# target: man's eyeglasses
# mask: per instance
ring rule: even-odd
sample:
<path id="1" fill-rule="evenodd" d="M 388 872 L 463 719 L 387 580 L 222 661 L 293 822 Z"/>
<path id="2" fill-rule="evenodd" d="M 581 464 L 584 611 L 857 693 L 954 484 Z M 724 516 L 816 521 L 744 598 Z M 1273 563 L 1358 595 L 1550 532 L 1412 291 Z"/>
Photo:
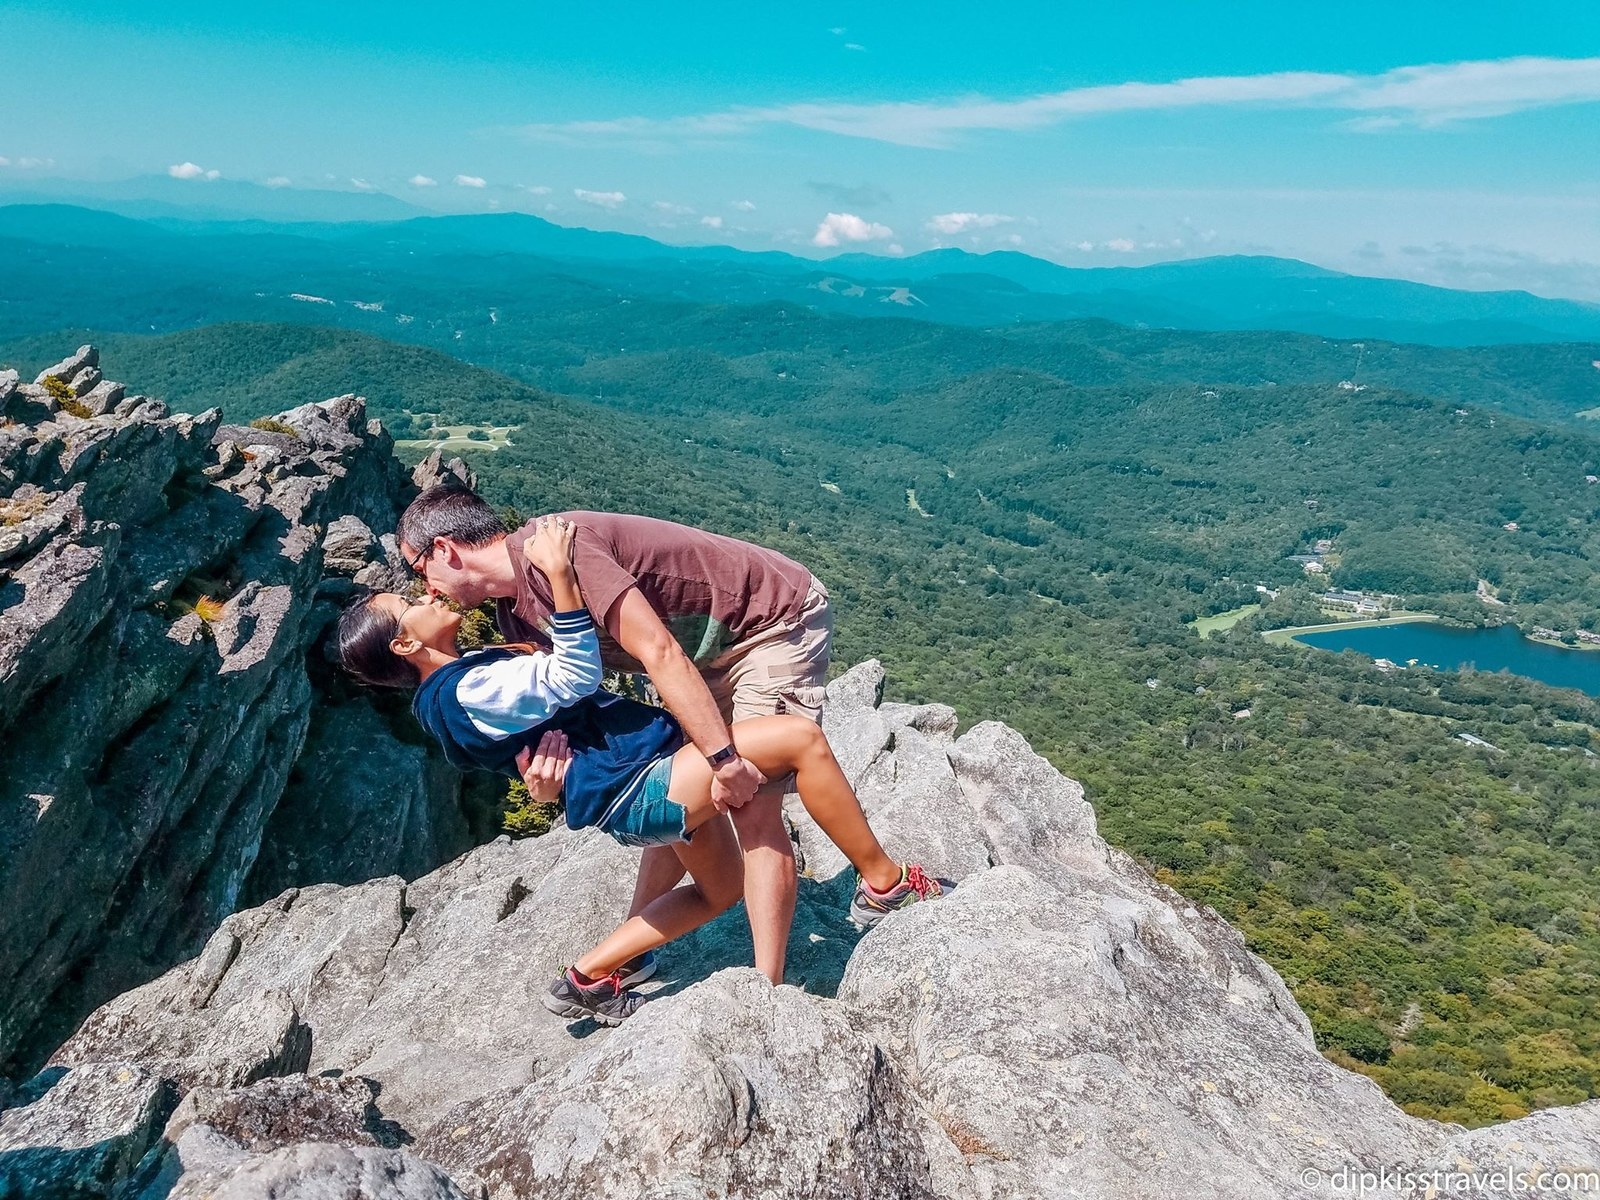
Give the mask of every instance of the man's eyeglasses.
<path id="1" fill-rule="evenodd" d="M 408 566 L 411 571 L 419 576 L 423 574 L 422 564 L 431 554 L 435 548 L 435 544 L 431 543 L 419 552 L 415 558 L 408 561 Z"/>

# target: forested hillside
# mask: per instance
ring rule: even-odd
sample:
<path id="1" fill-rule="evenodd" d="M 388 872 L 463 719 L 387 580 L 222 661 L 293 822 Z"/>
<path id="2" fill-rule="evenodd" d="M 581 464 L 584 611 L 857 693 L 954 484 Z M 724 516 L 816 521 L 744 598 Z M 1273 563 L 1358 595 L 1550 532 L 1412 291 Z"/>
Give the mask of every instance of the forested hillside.
<path id="1" fill-rule="evenodd" d="M 692 443 L 757 458 L 819 490 L 804 510 L 842 496 L 895 512 L 919 507 L 936 530 L 980 533 L 985 564 L 1008 589 L 1048 596 L 1102 616 L 1121 611 L 1130 593 L 1184 621 L 1255 599 L 1254 583 L 1292 586 L 1262 619 L 1289 624 L 1303 572 L 1292 556 L 1324 538 L 1335 541 L 1338 584 L 1400 594 L 1457 618 L 1594 630 L 1600 623 L 1600 586 L 1589 566 L 1599 549 L 1600 443 L 1585 422 L 1566 427 L 1513 418 L 1507 410 L 1548 402 L 1535 374 L 1497 387 L 1480 378 L 1490 353 L 1394 347 L 1354 349 L 1287 334 L 1225 335 L 1143 334 L 1107 325 L 999 333 L 643 302 L 597 312 L 547 312 L 538 319 L 548 338 L 483 349 L 525 383 L 424 350 L 342 331 L 296 326 L 215 326 L 157 339 L 92 334 L 153 389 L 185 403 L 219 402 L 248 417 L 280 409 L 284 397 L 342 388 L 366 393 L 401 439 L 441 426 L 526 424 L 552 394 L 586 397 L 602 408 L 632 412 Z M 1414 381 L 1405 389 L 1337 380 L 1330 359 L 1350 355 L 1394 360 Z M 13 341 L 19 361 L 43 361 L 61 336 Z M 1487 610 L 1472 594 L 1486 578 L 1513 607 Z M 1287 369 L 1261 379 L 1259 364 Z"/>

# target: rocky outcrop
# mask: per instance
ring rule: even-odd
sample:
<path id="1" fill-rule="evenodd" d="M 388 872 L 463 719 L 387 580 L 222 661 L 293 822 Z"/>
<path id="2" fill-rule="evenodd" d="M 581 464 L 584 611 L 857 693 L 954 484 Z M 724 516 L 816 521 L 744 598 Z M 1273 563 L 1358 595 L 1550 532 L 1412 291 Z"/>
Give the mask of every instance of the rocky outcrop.
<path id="1" fill-rule="evenodd" d="M 305 888 L 228 918 L 199 957 L 100 1009 L 28 1089 L 31 1116 L 0 1154 L 0 1170 L 45 1146 L 64 1146 L 76 1100 L 53 1092 L 79 1073 L 129 1071 L 115 1109 L 120 1148 L 94 1179 L 122 1172 L 119 1196 L 185 1195 L 257 1195 L 264 1172 L 315 1195 L 444 1195 L 444 1175 L 466 1197 L 636 1197 L 1330 1197 L 1355 1195 L 1348 1171 L 1389 1172 L 1364 1195 L 1408 1195 L 1394 1171 L 1455 1171 L 1437 1196 L 1526 1196 L 1511 1172 L 1592 1171 L 1600 1158 L 1600 1101 L 1473 1132 L 1405 1116 L 1369 1081 L 1323 1059 L 1285 985 L 1214 912 L 1192 905 L 1100 840 L 1084 795 L 1003 725 L 981 724 L 958 738 L 949 708 L 880 704 L 881 671 L 867 663 L 832 684 L 826 727 L 885 843 L 960 882 L 949 897 L 896 915 L 862 938 L 842 920 L 853 879 L 801 813 L 797 819 L 811 874 L 801 882 L 790 985 L 774 989 L 747 967 L 750 943 L 738 910 L 666 950 L 646 1008 L 617 1031 L 567 1025 L 545 1014 L 537 1000 L 559 968 L 614 923 L 627 902 L 634 856 L 592 831 L 480 846 L 424 878 Z M 140 1105 L 153 1078 L 187 1097 L 158 1136 Z M 1585 1195 L 1548 1179 L 1542 1196 Z"/>
<path id="2" fill-rule="evenodd" d="M 95 1006 L 196 953 L 244 895 L 272 895 L 296 883 L 424 873 L 472 844 L 455 800 L 461 784 L 430 752 L 403 712 L 340 684 L 314 647 L 353 580 L 377 584 L 396 576 L 393 521 L 411 486 L 392 457 L 392 442 L 353 395 L 294 408 L 263 429 L 224 425 L 217 410 L 187 417 L 102 378 L 94 348 L 85 347 L 29 384 L 0 373 L 0 845 L 0 1070 L 34 1066 Z M 236 1086 L 256 1071 L 280 1072 L 293 1055 L 222 1072 Z M 335 770 L 352 759 L 393 765 L 379 770 Z M 275 1021 L 260 998 L 254 1020 Z"/>

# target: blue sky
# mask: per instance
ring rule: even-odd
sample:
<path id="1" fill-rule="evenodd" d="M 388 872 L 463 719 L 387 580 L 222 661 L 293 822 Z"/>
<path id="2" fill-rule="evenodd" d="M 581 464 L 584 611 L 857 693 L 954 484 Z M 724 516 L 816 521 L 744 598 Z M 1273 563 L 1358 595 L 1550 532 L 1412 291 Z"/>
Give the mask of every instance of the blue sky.
<path id="1" fill-rule="evenodd" d="M 1513 287 L 1600 301 L 1600 6 L 1577 3 L 1106 3 L 757 6 L 746 4 L 565 6 L 525 4 L 118 4 L 81 0 L 72 4 L 0 3 L 0 34 L 11 83 L 0 95 L 0 185 L 154 176 L 198 203 L 221 182 L 388 193 L 429 211 L 520 209 L 570 224 L 819 255 L 849 250 L 907 254 L 939 245 L 1019 249 L 1073 265 L 1146 262 L 1214 253 L 1280 253 L 1343 269 L 1463 287 Z"/>

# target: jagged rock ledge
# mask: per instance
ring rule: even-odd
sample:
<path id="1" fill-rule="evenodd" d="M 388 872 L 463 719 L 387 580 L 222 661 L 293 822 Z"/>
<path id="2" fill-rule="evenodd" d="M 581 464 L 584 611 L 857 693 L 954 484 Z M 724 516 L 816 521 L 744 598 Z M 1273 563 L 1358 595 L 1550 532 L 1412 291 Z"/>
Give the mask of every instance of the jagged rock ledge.
<path id="1" fill-rule="evenodd" d="M 961 882 L 951 897 L 898 914 L 862 939 L 842 919 L 853 878 L 802 814 L 799 826 L 811 874 L 802 883 L 790 983 L 776 989 L 747 967 L 749 943 L 738 911 L 666 951 L 650 1004 L 618 1031 L 568 1027 L 543 1013 L 537 998 L 557 971 L 624 911 L 634 859 L 593 831 L 481 846 L 424 878 L 298 889 L 228 918 L 198 958 L 100 1008 L 0 1116 L 0 1178 L 27 1196 L 489 1198 L 697 1197 L 959 1198 L 1348 1196 L 1340 1171 L 1479 1170 L 1482 1180 L 1439 1195 L 1527 1195 L 1492 1180 L 1492 1171 L 1591 1170 L 1600 1159 L 1600 1101 L 1473 1132 L 1405 1116 L 1371 1081 L 1324 1060 L 1286 986 L 1213 911 L 1195 907 L 1100 839 L 1084 795 L 1002 724 L 983 723 L 957 738 L 950 708 L 881 704 L 882 670 L 868 662 L 831 684 L 826 728 L 886 843 Z"/>
<path id="2" fill-rule="evenodd" d="M 392 456 L 392 442 L 354 395 L 293 407 L 264 430 L 223 424 L 218 410 L 182 416 L 101 376 L 96 351 L 87 345 L 28 384 L 0 372 L 0 766 L 0 1076 L 34 1068 L 96 1005 L 195 954 L 227 914 L 300 882 L 367 879 L 372 872 L 422 875 L 473 844 L 457 806 L 459 779 L 415 737 L 396 737 L 396 714 L 338 681 L 312 648 L 352 580 L 378 584 L 396 577 L 397 553 L 389 529 L 413 486 Z"/>

